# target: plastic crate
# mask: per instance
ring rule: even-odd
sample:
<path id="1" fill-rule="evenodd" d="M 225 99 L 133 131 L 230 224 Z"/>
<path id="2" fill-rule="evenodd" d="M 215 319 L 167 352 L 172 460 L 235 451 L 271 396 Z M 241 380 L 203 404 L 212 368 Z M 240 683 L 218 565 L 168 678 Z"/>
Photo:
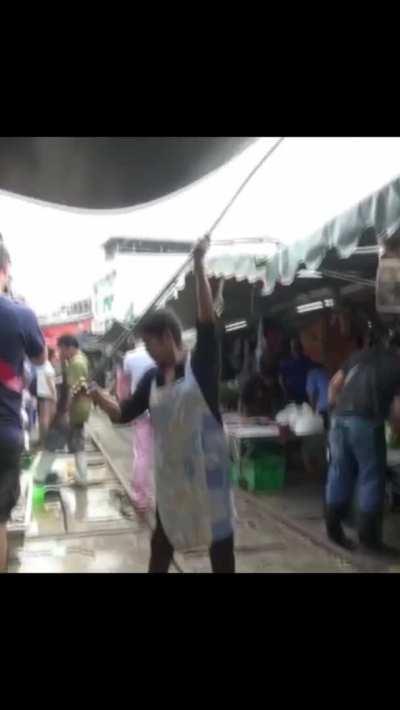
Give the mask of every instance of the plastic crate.
<path id="1" fill-rule="evenodd" d="M 265 454 L 256 458 L 242 460 L 242 469 L 239 484 L 248 490 L 253 491 L 270 491 L 279 490 L 283 487 L 285 479 L 285 460 L 282 455 L 272 454 Z"/>

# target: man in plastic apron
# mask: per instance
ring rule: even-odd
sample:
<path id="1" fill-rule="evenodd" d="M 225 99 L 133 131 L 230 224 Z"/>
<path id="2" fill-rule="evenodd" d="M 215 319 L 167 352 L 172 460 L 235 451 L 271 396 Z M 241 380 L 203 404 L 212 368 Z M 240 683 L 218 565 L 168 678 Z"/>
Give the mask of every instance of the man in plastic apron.
<path id="1" fill-rule="evenodd" d="M 183 550 L 208 546 L 213 572 L 233 573 L 235 567 L 232 516 L 232 500 L 229 470 L 229 454 L 218 405 L 219 353 L 211 290 L 205 273 L 204 256 L 210 241 L 206 238 L 199 242 L 194 253 L 198 314 L 196 349 L 191 355 L 183 349 L 181 327 L 173 313 L 165 310 L 156 311 L 142 321 L 141 332 L 147 350 L 157 365 L 142 377 L 133 395 L 120 404 L 94 385 L 92 391 L 93 400 L 117 423 L 132 421 L 149 409 L 154 428 L 156 496 L 157 500 L 156 527 L 151 544 L 150 572 L 167 572 L 175 549 Z"/>

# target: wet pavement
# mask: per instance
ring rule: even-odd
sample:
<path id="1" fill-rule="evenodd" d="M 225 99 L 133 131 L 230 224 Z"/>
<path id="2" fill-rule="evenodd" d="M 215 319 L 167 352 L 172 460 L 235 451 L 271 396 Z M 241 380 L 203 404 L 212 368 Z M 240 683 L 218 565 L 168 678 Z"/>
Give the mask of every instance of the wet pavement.
<path id="1" fill-rule="evenodd" d="M 356 571 L 352 564 L 342 556 L 340 551 L 336 549 L 331 550 L 314 543 L 302 532 L 294 531 L 286 522 L 271 516 L 267 509 L 269 496 L 254 496 L 235 488 L 235 503 L 237 515 L 236 528 L 236 560 L 238 572 L 345 572 Z M 97 410 L 90 421 L 90 432 L 118 477 L 122 486 L 130 493 L 131 459 L 131 434 L 130 427 L 116 427 L 111 425 L 106 416 Z M 210 572 L 210 566 L 207 550 L 175 555 L 175 561 L 182 572 Z"/>
<path id="2" fill-rule="evenodd" d="M 57 572 L 89 573 L 94 572 L 146 572 L 149 555 L 149 527 L 135 515 L 122 486 L 98 450 L 88 438 L 87 445 L 88 469 L 88 486 L 84 489 L 74 484 L 75 465 L 73 456 L 62 454 L 57 458 L 52 470 L 58 474 L 59 483 L 49 489 L 42 505 L 31 501 L 32 495 L 28 495 L 31 514 L 23 536 L 21 531 L 24 518 L 23 505 L 19 506 L 18 514 L 11 523 L 9 572 Z M 31 472 L 23 474 L 24 490 L 32 486 L 33 465 Z"/>
<path id="3" fill-rule="evenodd" d="M 72 536 L 67 539 L 27 539 L 23 547 L 15 549 L 9 571 L 24 573 L 90 573 L 141 572 L 145 571 L 149 554 L 148 532 L 143 530 L 142 534 L 119 533 L 114 536 L 103 534 L 99 536 L 86 535 L 79 538 Z"/>
<path id="4" fill-rule="evenodd" d="M 349 563 L 336 554 L 331 554 L 311 542 L 306 538 L 290 529 L 286 524 L 272 519 L 265 511 L 261 501 L 255 501 L 249 496 L 241 491 L 236 491 L 235 502 L 238 518 L 236 525 L 236 562 L 237 572 L 248 573 L 280 573 L 303 572 L 313 573 L 350 572 L 355 571 Z M 185 571 L 198 572 L 206 572 L 210 571 L 207 553 L 201 554 L 184 554 L 184 563 Z"/>
<path id="5" fill-rule="evenodd" d="M 340 555 L 341 560 L 351 567 L 354 571 L 365 572 L 400 572 L 400 514 L 386 510 L 384 518 L 384 531 L 383 536 L 385 543 L 398 551 L 387 555 L 383 555 L 363 552 L 357 549 L 353 552 L 344 551 L 329 541 L 326 535 L 323 511 L 324 482 L 322 480 L 313 482 L 304 479 L 296 473 L 288 479 L 283 489 L 267 496 L 263 495 L 250 495 L 244 494 L 251 503 L 257 503 L 268 518 L 284 525 L 318 547 L 335 556 Z M 354 528 L 345 525 L 347 534 L 357 543 L 357 536 Z"/>
<path id="6" fill-rule="evenodd" d="M 21 532 L 23 511 L 19 511 L 19 528 L 15 523 L 10 548 L 10 572 L 40 572 L 111 573 L 146 572 L 149 558 L 151 529 L 154 525 L 154 516 L 137 516 L 129 500 L 131 469 L 131 427 L 114 427 L 100 411 L 95 411 L 89 422 L 87 448 L 89 467 L 89 485 L 85 490 L 74 485 L 74 460 L 72 456 L 60 455 L 54 467 L 61 480 L 47 496 L 43 506 L 34 505 L 23 536 Z M 254 495 L 235 488 L 236 524 L 236 563 L 238 572 L 294 572 L 321 573 L 368 571 L 399 571 L 398 561 L 385 562 L 344 552 L 327 542 L 323 527 L 321 493 L 321 485 L 317 482 L 309 484 L 289 480 L 283 491 L 270 495 Z M 170 572 L 211 572 L 207 550 L 199 550 L 177 555 Z M 29 474 L 23 474 L 29 497 Z"/>

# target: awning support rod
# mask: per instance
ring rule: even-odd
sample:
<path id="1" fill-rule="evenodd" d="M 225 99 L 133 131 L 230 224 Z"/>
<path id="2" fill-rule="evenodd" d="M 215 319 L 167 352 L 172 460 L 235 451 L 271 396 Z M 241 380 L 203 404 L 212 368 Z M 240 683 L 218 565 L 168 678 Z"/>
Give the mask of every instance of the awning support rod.
<path id="1" fill-rule="evenodd" d="M 284 141 L 284 137 L 280 137 L 274 144 L 263 156 L 253 168 L 239 186 L 227 204 L 209 228 L 206 233 L 210 237 L 249 182 L 263 165 Z M 157 295 L 146 310 L 146 314 L 158 305 L 158 304 L 168 293 L 175 285 L 178 280 L 186 273 L 193 259 L 193 253 L 191 252 L 188 257 L 174 275 Z M 143 315 L 135 326 L 142 320 Z"/>
<path id="2" fill-rule="evenodd" d="M 375 281 L 367 279 L 360 277 L 354 276 L 345 272 L 339 272 L 327 270 L 322 270 L 318 271 L 321 275 L 326 277 L 344 281 L 359 285 L 363 285 L 375 289 Z"/>

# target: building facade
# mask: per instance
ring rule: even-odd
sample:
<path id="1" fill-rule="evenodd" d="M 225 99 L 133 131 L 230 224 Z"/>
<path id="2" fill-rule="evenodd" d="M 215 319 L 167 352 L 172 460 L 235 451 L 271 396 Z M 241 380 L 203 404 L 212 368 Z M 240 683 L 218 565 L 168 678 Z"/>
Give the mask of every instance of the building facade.
<path id="1" fill-rule="evenodd" d="M 103 246 L 105 258 L 104 267 L 104 276 L 94 283 L 92 296 L 93 308 L 93 332 L 101 334 L 107 331 L 115 320 L 125 323 L 132 323 L 145 309 L 166 281 L 181 265 L 192 246 L 191 242 L 176 242 L 169 240 L 155 240 L 123 237 L 109 239 Z"/>

